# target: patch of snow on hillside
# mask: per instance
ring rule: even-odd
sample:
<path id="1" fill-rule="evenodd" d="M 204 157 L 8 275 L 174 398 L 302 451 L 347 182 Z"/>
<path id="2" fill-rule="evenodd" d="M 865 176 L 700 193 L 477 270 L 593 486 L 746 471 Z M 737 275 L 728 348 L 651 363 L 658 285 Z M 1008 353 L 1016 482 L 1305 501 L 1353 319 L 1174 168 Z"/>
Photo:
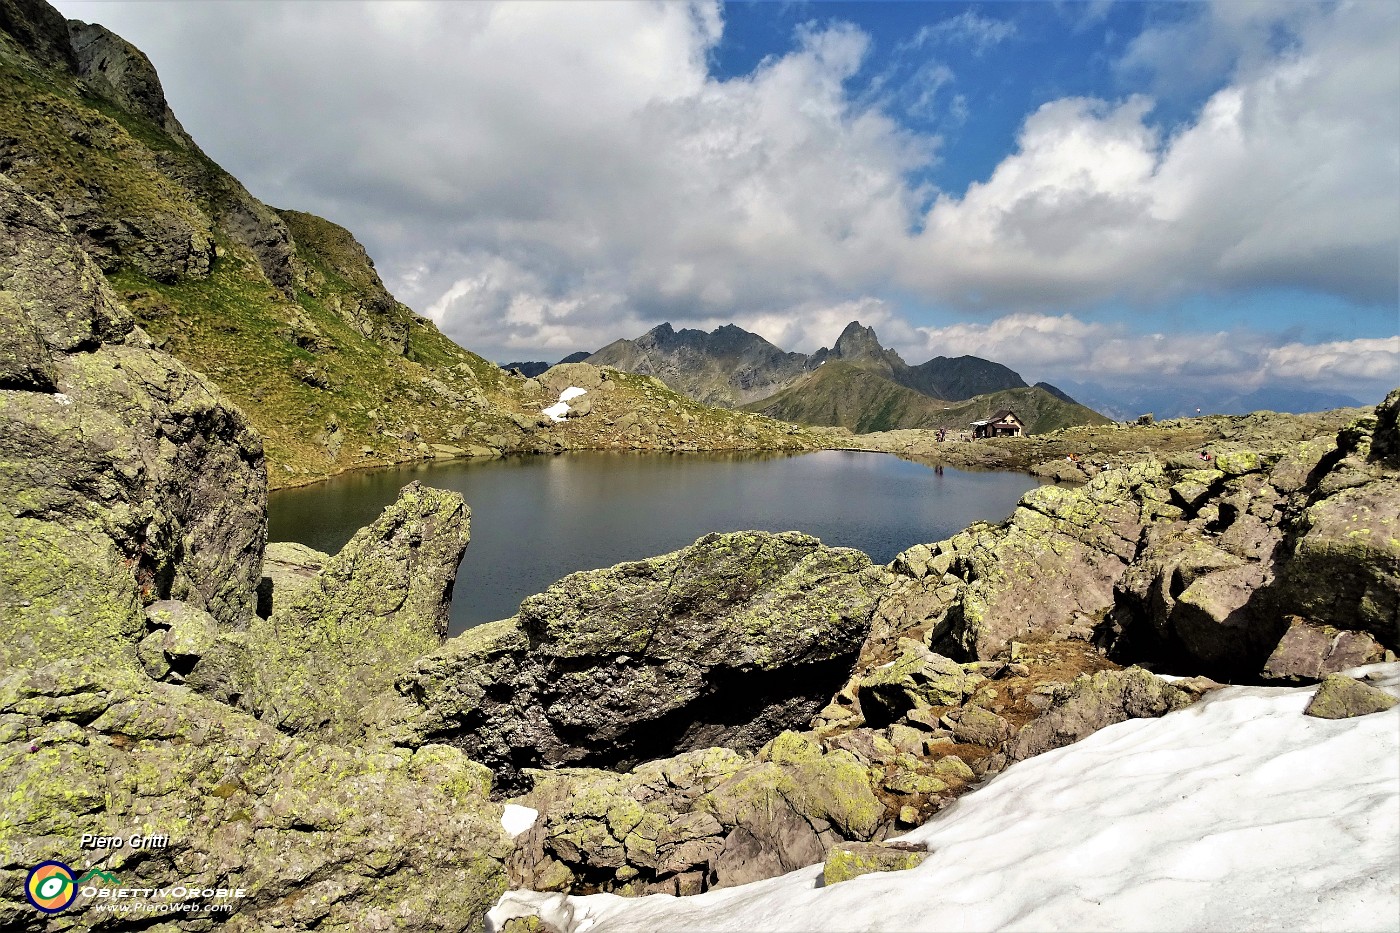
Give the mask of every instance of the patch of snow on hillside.
<path id="1" fill-rule="evenodd" d="M 1301 714 L 1315 688 L 1229 687 L 1164 718 L 1120 722 L 1075 744 L 1017 764 L 902 839 L 925 843 L 932 853 L 922 865 L 908 871 L 867 875 L 829 888 L 819 888 L 820 865 L 761 882 L 681 899 L 665 895 L 634 898 L 507 892 L 490 915 L 493 924 L 533 910 L 567 933 L 816 931 L 1118 930 L 1400 930 L 1400 709 L 1334 722 Z M 1354 669 L 1351 674 L 1400 696 L 1400 663 Z"/>
<path id="2" fill-rule="evenodd" d="M 562 392 L 558 401 L 541 411 L 556 423 L 564 421 L 568 413 L 571 409 L 567 402 L 586 394 L 586 390 L 578 387 L 570 386 Z"/>

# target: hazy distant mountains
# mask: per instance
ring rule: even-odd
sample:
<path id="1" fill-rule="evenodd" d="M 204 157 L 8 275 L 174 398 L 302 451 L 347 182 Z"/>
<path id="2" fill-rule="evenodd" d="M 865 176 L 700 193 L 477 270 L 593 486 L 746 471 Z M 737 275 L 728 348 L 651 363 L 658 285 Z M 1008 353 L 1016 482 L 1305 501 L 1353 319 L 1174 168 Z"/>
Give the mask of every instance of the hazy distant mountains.
<path id="1" fill-rule="evenodd" d="M 1033 434 L 1074 424 L 1101 423 L 1108 421 L 1051 385 L 1028 386 L 1018 373 L 999 363 L 971 356 L 938 357 L 911 367 L 894 351 L 882 346 L 874 330 L 852 321 L 833 345 L 810 355 L 782 350 L 762 337 L 730 324 L 708 332 L 662 324 L 635 340 L 621 339 L 584 358 L 587 362 L 655 376 L 673 388 L 705 403 L 747 409 L 797 423 L 847 427 L 859 433 L 908 427 L 964 429 L 968 423 L 1003 407 L 1015 410 Z"/>
<path id="2" fill-rule="evenodd" d="M 1246 392 L 1231 393 L 1212 388 L 1139 387 L 1130 389 L 1112 388 L 1092 383 L 1064 381 L 1064 387 L 1087 405 L 1118 420 L 1130 420 L 1150 411 L 1158 419 L 1196 416 L 1198 410 L 1203 414 L 1239 415 L 1261 410 L 1295 414 L 1361 406 L 1377 400 L 1360 400 L 1345 394 L 1284 387 L 1267 387 Z"/>

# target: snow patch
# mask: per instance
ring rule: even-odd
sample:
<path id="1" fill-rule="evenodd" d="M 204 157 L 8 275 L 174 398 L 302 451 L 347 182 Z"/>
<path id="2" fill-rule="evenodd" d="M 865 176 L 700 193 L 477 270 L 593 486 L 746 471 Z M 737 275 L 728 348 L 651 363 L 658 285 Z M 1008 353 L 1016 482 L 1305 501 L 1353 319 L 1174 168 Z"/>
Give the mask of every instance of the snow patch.
<path id="1" fill-rule="evenodd" d="M 502 825 L 507 834 L 514 838 L 531 828 L 538 818 L 538 811 L 532 808 L 514 804 L 505 804 L 501 820 Z"/>
<path id="2" fill-rule="evenodd" d="M 66 406 L 71 405 L 72 401 L 71 397 L 64 393 L 57 393 L 52 397 L 58 404 Z"/>
<path id="3" fill-rule="evenodd" d="M 562 391 L 557 402 L 543 409 L 542 413 L 548 416 L 556 423 L 564 421 L 568 413 L 571 409 L 567 402 L 586 394 L 587 390 L 579 387 L 571 386 Z"/>
<path id="4" fill-rule="evenodd" d="M 1078 743 L 1019 763 L 902 838 L 928 845 L 930 857 L 912 870 L 866 875 L 829 888 L 819 888 L 820 865 L 769 880 L 685 898 L 660 895 L 638 898 L 507 892 L 489 915 L 496 930 L 510 917 L 534 913 L 568 933 L 599 933 L 658 930 L 751 933 L 756 930 L 839 931 L 1297 929 L 1400 930 L 1400 708 L 1336 722 L 1301 715 L 1316 688 L 1227 687 L 1160 719 L 1132 720 L 1106 728 Z M 1400 663 L 1346 672 L 1400 696 Z"/>

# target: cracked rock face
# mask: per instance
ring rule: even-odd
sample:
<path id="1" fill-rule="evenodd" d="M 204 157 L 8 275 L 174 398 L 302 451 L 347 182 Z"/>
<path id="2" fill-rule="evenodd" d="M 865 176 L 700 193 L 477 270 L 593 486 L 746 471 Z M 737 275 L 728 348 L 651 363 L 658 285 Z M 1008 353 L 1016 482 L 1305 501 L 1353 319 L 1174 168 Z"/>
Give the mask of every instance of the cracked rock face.
<path id="1" fill-rule="evenodd" d="M 359 749 L 307 743 L 200 694 L 80 659 L 0 672 L 0 791 L 8 802 L 0 838 L 0 929 L 37 931 L 50 928 L 19 894 L 30 866 L 55 858 L 81 871 L 104 854 L 78 848 L 82 833 L 127 837 L 140 829 L 169 835 L 169 847 L 157 850 L 114 849 L 100 864 L 129 888 L 238 887 L 249 892 L 226 922 L 226 928 L 351 931 L 381 928 L 452 931 L 480 928 L 482 916 L 506 885 L 501 863 L 510 846 L 499 824 L 500 808 L 487 800 L 491 774 L 455 750 L 437 745 L 369 756 Z M 101 916 L 82 898 L 64 917 L 77 928 L 148 929 L 142 914 Z"/>
<path id="2" fill-rule="evenodd" d="M 299 657 L 277 656 L 251 624 L 264 547 L 266 484 L 260 443 L 242 418 L 201 376 L 149 346 L 58 217 L 0 178 L 0 538 L 0 800 L 0 928 L 37 930 L 51 927 L 19 894 L 30 867 L 53 858 L 83 870 L 97 862 L 129 888 L 187 886 L 246 889 L 225 925 L 232 930 L 472 930 L 504 887 L 505 838 L 487 769 L 444 745 L 369 750 L 345 732 L 342 744 L 327 744 L 321 735 L 291 736 L 239 709 L 261 665 L 282 660 L 274 678 L 343 723 L 364 702 L 357 690 L 390 695 L 393 675 L 439 643 L 452 576 L 466 541 L 466 514 L 459 497 L 413 486 L 375 523 L 362 532 L 274 616 L 282 630 L 329 634 L 326 644 L 303 638 Z M 98 914 L 81 901 L 59 921 L 64 928 L 146 929 L 150 916 Z M 135 830 L 169 836 L 163 850 L 82 850 L 83 833 L 127 837 Z"/>
<path id="3" fill-rule="evenodd" d="M 244 419 L 203 377 L 151 347 L 56 215 L 0 176 L 0 313 L 8 324 L 0 335 L 0 371 L 8 375 L 0 394 L 0 535 L 7 557 L 0 564 L 0 611 L 15 625 L 0 654 L 5 660 L 56 660 L 96 646 L 111 655 L 123 641 L 133 643 L 145 631 L 140 606 L 172 598 L 209 613 L 226 629 L 243 628 L 252 616 L 252 593 L 265 539 L 265 472 L 261 444 Z"/>
<path id="4" fill-rule="evenodd" d="M 523 603 L 519 616 L 470 630 L 424 660 L 398 686 L 422 708 L 415 728 L 422 738 L 454 744 L 494 769 L 505 788 L 519 788 L 521 767 L 591 764 L 624 767 L 647 758 L 715 745 L 754 749 L 786 727 L 806 723 L 845 678 L 868 628 L 876 593 L 886 575 L 857 550 L 828 548 L 807 535 L 751 532 L 708 536 L 679 552 L 603 570 L 573 574 Z"/>

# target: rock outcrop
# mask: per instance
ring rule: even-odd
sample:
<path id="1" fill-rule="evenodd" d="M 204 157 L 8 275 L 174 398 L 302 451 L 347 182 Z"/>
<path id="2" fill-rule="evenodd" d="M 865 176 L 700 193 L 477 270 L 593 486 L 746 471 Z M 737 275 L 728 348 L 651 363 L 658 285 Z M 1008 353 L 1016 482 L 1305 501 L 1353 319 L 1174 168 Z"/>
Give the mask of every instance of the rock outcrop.
<path id="1" fill-rule="evenodd" d="M 272 641 L 253 612 L 265 541 L 266 484 L 261 445 L 244 418 L 206 379 L 152 346 L 57 215 L 0 176 L 0 619 L 0 800 L 0 928 L 39 931 L 52 925 L 21 894 L 30 868 L 49 859 L 108 873 L 90 886 L 239 891 L 207 899 L 230 909 L 217 917 L 231 928 L 472 930 L 505 885 L 503 861 L 510 848 L 490 793 L 491 773 L 453 748 L 427 744 L 396 750 L 344 727 L 364 696 L 389 696 L 393 676 L 440 642 L 452 577 L 466 539 L 465 509 L 457 496 L 414 487 L 273 615 L 289 641 Z M 305 736 L 293 737 L 242 709 L 291 685 L 324 710 Z M 81 895 L 58 922 L 66 929 L 149 929 L 151 913 L 98 911 L 98 898 Z M 159 847 L 82 848 L 82 835 L 165 837 Z M 293 651 L 292 630 L 307 641 Z M 155 905 L 182 903 L 161 894 Z"/>
<path id="2" fill-rule="evenodd" d="M 848 674 L 884 575 L 859 551 L 824 547 L 816 539 L 796 533 L 772 534 L 754 532 L 707 536 L 681 551 L 640 562 L 570 575 L 543 593 L 524 600 L 519 616 L 470 630 L 424 660 L 398 686 L 422 708 L 414 728 L 421 739 L 453 743 L 492 768 L 505 788 L 518 787 L 521 768 L 585 763 L 624 767 L 661 755 L 719 744 L 754 749 L 791 724 L 805 723 Z"/>
<path id="3" fill-rule="evenodd" d="M 469 540 L 469 513 L 459 494 L 427 488 L 416 482 L 409 484 L 375 522 L 357 532 L 341 551 L 327 560 L 316 576 L 266 618 L 256 620 L 249 633 L 248 658 L 253 677 L 246 701 L 260 717 L 286 731 L 350 743 L 374 734 L 376 718 L 394 705 L 393 682 L 419 658 L 436 650 L 445 638 L 455 575 Z"/>
<path id="4" fill-rule="evenodd" d="M 533 773 L 535 788 L 516 801 L 540 811 L 540 817 L 519 842 L 509 864 L 513 882 L 541 890 L 567 890 L 585 884 L 632 894 L 659 892 L 686 894 L 763 879 L 820 861 L 831 846 L 844 839 L 869 839 L 883 827 L 885 807 L 873 791 L 867 768 L 849 750 L 825 749 L 810 736 L 785 731 L 751 757 L 723 748 L 699 750 L 643 765 L 625 774 L 587 769 L 563 769 Z"/>
<path id="5" fill-rule="evenodd" d="M 47 930 L 46 920 L 20 894 L 28 869 L 46 860 L 59 859 L 79 873 L 98 865 L 126 888 L 244 890 L 246 897 L 213 897 L 201 902 L 227 904 L 232 912 L 219 916 L 230 929 L 359 930 L 382 928 L 445 931 L 481 928 L 481 916 L 506 886 L 502 863 L 510 845 L 499 823 L 499 808 L 489 803 L 490 772 L 442 745 L 377 754 L 294 739 L 238 711 L 179 686 L 153 683 L 140 674 L 101 667 L 83 656 L 47 664 L 5 669 L 0 675 L 0 791 L 7 802 L 0 837 L 0 926 L 7 930 Z M 149 914 L 96 912 L 97 899 L 82 898 L 63 915 L 66 929 L 149 929 Z M 164 848 L 80 849 L 83 833 L 128 839 L 134 833 L 168 836 Z M 182 899 L 157 897 L 155 903 L 180 903 Z"/>
<path id="6" fill-rule="evenodd" d="M 260 443 L 240 414 L 205 379 L 154 348 L 109 291 L 100 274 L 55 215 L 0 176 L 0 304 L 14 325 L 0 333 L 0 360 L 10 379 L 0 398 L 0 531 L 8 557 L 0 568 L 2 609 L 14 626 L 0 653 L 8 663 L 49 661 L 90 650 L 112 653 L 125 641 L 129 660 L 145 627 L 139 606 L 172 598 L 209 613 L 226 629 L 245 628 L 253 614 L 252 594 L 265 540 L 265 474 Z"/>

